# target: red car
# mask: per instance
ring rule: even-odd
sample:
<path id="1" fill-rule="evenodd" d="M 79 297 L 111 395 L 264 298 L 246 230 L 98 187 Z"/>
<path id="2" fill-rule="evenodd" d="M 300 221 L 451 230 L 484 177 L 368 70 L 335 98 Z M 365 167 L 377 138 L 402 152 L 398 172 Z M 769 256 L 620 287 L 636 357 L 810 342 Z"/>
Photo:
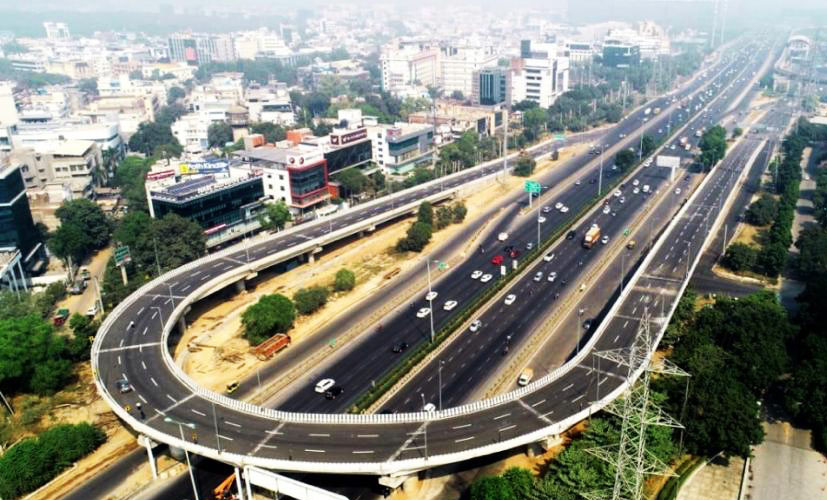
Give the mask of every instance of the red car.
<path id="1" fill-rule="evenodd" d="M 503 256 L 499 255 L 496 256 L 495 256 L 491 259 L 491 263 L 495 265 L 502 265 L 502 264 L 504 260 Z"/>

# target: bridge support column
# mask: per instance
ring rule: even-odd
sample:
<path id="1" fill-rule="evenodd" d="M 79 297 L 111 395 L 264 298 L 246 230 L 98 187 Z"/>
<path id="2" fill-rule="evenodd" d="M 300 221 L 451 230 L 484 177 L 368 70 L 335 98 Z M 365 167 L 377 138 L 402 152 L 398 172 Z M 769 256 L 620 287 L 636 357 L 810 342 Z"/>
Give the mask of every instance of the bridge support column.
<path id="1" fill-rule="evenodd" d="M 153 479 L 157 479 L 158 477 L 157 465 L 154 458 L 153 447 L 154 443 L 148 437 L 141 435 L 138 440 L 146 449 Z"/>
<path id="2" fill-rule="evenodd" d="M 235 283 L 236 290 L 239 294 L 244 292 L 245 290 L 246 292 L 246 282 L 243 278 Z"/>
<path id="3" fill-rule="evenodd" d="M 185 315 L 182 315 L 178 320 L 177 324 L 179 332 L 179 334 L 183 335 L 186 333 L 186 329 L 187 327 L 186 322 Z"/>
<path id="4" fill-rule="evenodd" d="M 242 479 L 239 468 L 235 466 L 234 470 L 236 485 L 237 485 L 238 497 L 239 500 L 245 500 L 244 487 L 242 483 Z"/>
<path id="5" fill-rule="evenodd" d="M 307 263 L 312 264 L 315 262 L 315 258 L 313 252 L 308 252 L 310 253 L 306 254 Z"/>

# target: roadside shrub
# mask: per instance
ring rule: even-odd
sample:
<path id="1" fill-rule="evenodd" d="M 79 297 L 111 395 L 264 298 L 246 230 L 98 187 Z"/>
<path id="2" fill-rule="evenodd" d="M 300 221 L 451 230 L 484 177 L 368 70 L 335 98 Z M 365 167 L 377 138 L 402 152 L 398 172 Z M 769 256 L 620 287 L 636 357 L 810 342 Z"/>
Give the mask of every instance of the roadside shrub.
<path id="1" fill-rule="evenodd" d="M 292 301 L 280 293 L 262 296 L 257 303 L 247 308 L 242 315 L 242 324 L 244 328 L 243 336 L 254 346 L 259 344 L 276 333 L 286 333 L 292 326 L 295 319 L 296 309 Z"/>
<path id="2" fill-rule="evenodd" d="M 335 276 L 334 287 L 335 291 L 348 291 L 352 290 L 355 286 L 356 282 L 356 277 L 354 273 L 348 269 L 344 268 L 337 271 Z"/>
<path id="3" fill-rule="evenodd" d="M 328 288 L 319 286 L 299 289 L 294 295 L 293 299 L 295 304 L 296 309 L 300 314 L 307 315 L 312 313 L 319 309 L 326 304 L 329 294 Z"/>

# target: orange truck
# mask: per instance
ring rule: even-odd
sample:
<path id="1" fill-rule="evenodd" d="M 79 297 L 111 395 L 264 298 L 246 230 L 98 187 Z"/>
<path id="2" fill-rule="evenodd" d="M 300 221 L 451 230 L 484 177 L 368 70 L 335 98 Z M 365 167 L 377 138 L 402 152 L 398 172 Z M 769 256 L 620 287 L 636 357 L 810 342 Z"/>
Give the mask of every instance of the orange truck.
<path id="1" fill-rule="evenodd" d="M 284 334 L 277 334 L 266 340 L 254 348 L 254 354 L 261 360 L 267 360 L 283 349 L 290 345 L 291 341 L 291 336 Z"/>
<path id="2" fill-rule="evenodd" d="M 589 230 L 586 233 L 583 240 L 583 247 L 588 248 L 592 248 L 600 239 L 600 229 L 597 224 L 593 224 Z"/>

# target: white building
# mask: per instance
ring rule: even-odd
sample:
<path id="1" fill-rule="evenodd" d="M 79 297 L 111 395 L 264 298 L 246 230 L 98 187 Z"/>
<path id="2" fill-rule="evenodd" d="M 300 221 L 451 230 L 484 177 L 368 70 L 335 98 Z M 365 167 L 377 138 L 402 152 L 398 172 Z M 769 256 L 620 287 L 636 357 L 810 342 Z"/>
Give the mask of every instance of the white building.
<path id="1" fill-rule="evenodd" d="M 13 93 L 15 86 L 13 82 L 0 82 L 0 126 L 6 127 L 14 125 L 18 123 L 18 114 Z"/>
<path id="2" fill-rule="evenodd" d="M 512 65 L 512 105 L 524 100 L 534 101 L 541 107 L 545 108 L 551 106 L 559 96 L 568 90 L 569 82 L 569 58 L 557 56 L 557 46 L 549 43 L 536 44 L 523 40 L 521 48 L 521 59 Z"/>
<path id="3" fill-rule="evenodd" d="M 441 86 L 445 94 L 449 95 L 456 90 L 460 92 L 469 99 L 473 92 L 473 74 L 480 69 L 489 66 L 497 66 L 498 56 L 485 49 L 475 48 L 463 48 L 456 50 L 451 50 L 452 54 L 441 58 Z"/>
<path id="4" fill-rule="evenodd" d="M 46 36 L 48 40 L 66 40 L 71 38 L 68 26 L 66 23 L 58 22 L 44 22 L 43 25 L 46 32 Z"/>
<path id="5" fill-rule="evenodd" d="M 383 46 L 380 57 L 380 64 L 382 75 L 382 89 L 389 92 L 395 92 L 412 85 L 425 85 L 438 86 L 441 82 L 440 52 L 438 48 L 431 48 L 422 44 L 413 44 L 397 42 Z"/>
<path id="6" fill-rule="evenodd" d="M 392 125 L 382 124 L 368 127 L 368 136 L 372 142 L 372 159 L 381 168 L 384 173 L 397 174 L 408 173 L 418 166 L 423 165 L 430 165 L 434 152 L 433 139 L 433 126 L 429 124 L 412 124 L 398 122 Z"/>
<path id="7" fill-rule="evenodd" d="M 12 144 L 16 148 L 31 148 L 37 150 L 43 149 L 47 145 L 56 143 L 60 141 L 90 141 L 95 143 L 100 151 L 113 150 L 116 156 L 120 156 L 125 146 L 120 134 L 120 128 L 118 122 L 98 123 L 92 123 L 80 120 L 71 120 L 67 119 L 44 123 L 28 124 L 20 124 L 13 129 L 11 137 Z"/>
<path id="8" fill-rule="evenodd" d="M 271 82 L 265 86 L 252 82 L 245 90 L 245 106 L 248 110 L 250 121 L 255 122 L 268 122 L 290 127 L 295 124 L 295 118 L 292 107 L 289 93 L 285 84 L 278 82 Z"/>
<path id="9" fill-rule="evenodd" d="M 182 116 L 171 125 L 172 133 L 187 153 L 194 154 L 199 154 L 209 149 L 208 130 L 210 123 L 201 113 L 190 113 Z"/>

